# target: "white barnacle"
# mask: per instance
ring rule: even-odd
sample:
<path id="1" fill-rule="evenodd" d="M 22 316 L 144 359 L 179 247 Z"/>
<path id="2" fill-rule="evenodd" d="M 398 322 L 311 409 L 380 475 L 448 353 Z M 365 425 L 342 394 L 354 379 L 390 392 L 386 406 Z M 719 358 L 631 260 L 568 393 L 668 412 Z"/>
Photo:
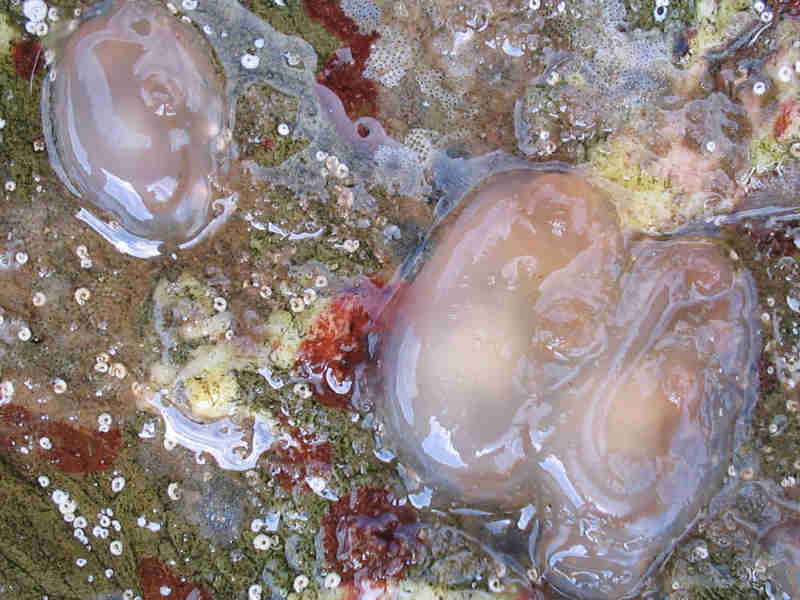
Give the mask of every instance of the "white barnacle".
<path id="1" fill-rule="evenodd" d="M 341 577 L 338 573 L 334 572 L 330 572 L 325 576 L 323 584 L 326 589 L 332 589 L 336 588 L 340 585 L 341 581 Z"/>
<path id="2" fill-rule="evenodd" d="M 295 592 L 299 594 L 305 590 L 308 586 L 310 582 L 308 576 L 301 574 L 294 578 L 293 584 L 293 588 Z"/>
<path id="3" fill-rule="evenodd" d="M 263 590 L 261 585 L 257 584 L 252 584 L 248 589 L 248 600 L 261 600 Z"/>
<path id="4" fill-rule="evenodd" d="M 0 384 L 0 406 L 10 403 L 13 398 L 15 389 L 12 381 L 8 380 L 3 380 Z"/>
<path id="5" fill-rule="evenodd" d="M 246 69 L 251 70 L 255 69 L 259 66 L 260 62 L 260 57 L 250 53 L 246 53 L 242 55 L 240 61 L 242 66 Z"/>
<path id="6" fill-rule="evenodd" d="M 294 385 L 293 390 L 294 393 L 301 398 L 304 399 L 311 397 L 312 393 L 310 386 L 305 382 L 299 382 Z"/>
<path id="7" fill-rule="evenodd" d="M 43 0 L 26 0 L 23 4 L 23 15 L 30 21 L 36 23 L 44 21 L 48 13 L 48 8 L 46 4 Z"/>
<path id="8" fill-rule="evenodd" d="M 49 27 L 47 23 L 43 21 L 37 23 L 35 22 L 32 33 L 38 37 L 42 37 L 46 36 L 49 30 Z"/>
<path id="9" fill-rule="evenodd" d="M 500 593 L 504 591 L 505 587 L 500 579 L 497 575 L 491 575 L 488 580 L 488 587 L 490 591 L 496 593 Z"/>
<path id="10" fill-rule="evenodd" d="M 79 306 L 83 306 L 91 297 L 91 293 L 86 287 L 81 287 L 76 289 L 74 293 L 74 300 Z"/>
<path id="11" fill-rule="evenodd" d="M 123 363 L 119 362 L 115 362 L 110 366 L 109 373 L 113 376 L 119 379 L 124 379 L 127 374 L 127 369 Z"/>
<path id="12" fill-rule="evenodd" d="M 308 288 L 303 291 L 302 297 L 303 301 L 306 305 L 310 305 L 317 299 L 317 294 L 315 290 L 311 288 Z"/>
<path id="13" fill-rule="evenodd" d="M 55 504 L 59 506 L 69 501 L 69 495 L 64 491 L 60 489 L 55 489 L 51 494 L 51 498 Z"/>
<path id="14" fill-rule="evenodd" d="M 74 499 L 69 499 L 64 502 L 58 505 L 60 513 L 63 515 L 72 514 L 74 515 L 74 513 L 77 508 L 77 503 Z"/>
<path id="15" fill-rule="evenodd" d="M 342 179 L 346 178 L 349 174 L 349 168 L 345 163 L 340 163 L 334 173 L 337 178 Z"/>
<path id="16" fill-rule="evenodd" d="M 100 525 L 95 525 L 92 530 L 92 535 L 97 538 L 103 539 L 107 538 L 109 533 L 107 528 L 105 528 Z"/>
<path id="17" fill-rule="evenodd" d="M 257 534 L 253 540 L 253 546 L 256 550 L 263 551 L 268 550 L 272 545 L 272 541 L 271 537 L 265 534 Z"/>
<path id="18" fill-rule="evenodd" d="M 167 494 L 170 499 L 176 501 L 180 499 L 182 495 L 182 490 L 180 486 L 177 482 L 171 482 L 167 487 Z"/>
<path id="19" fill-rule="evenodd" d="M 109 431 L 113 420 L 112 416 L 108 413 L 103 413 L 98 416 L 97 420 L 98 424 L 98 428 L 101 432 L 105 432 Z"/>

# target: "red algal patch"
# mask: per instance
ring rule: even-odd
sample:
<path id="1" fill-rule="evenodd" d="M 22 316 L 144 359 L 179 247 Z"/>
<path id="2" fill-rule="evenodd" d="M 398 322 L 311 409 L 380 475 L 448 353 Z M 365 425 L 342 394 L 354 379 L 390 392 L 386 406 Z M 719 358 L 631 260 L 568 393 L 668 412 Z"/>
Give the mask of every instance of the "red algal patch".
<path id="1" fill-rule="evenodd" d="M 190 597 L 194 600 L 213 600 L 213 596 L 203 587 L 180 578 L 157 558 L 153 557 L 147 557 L 139 561 L 136 572 L 144 600 L 163 600 L 162 587 L 170 588 L 171 592 L 168 597 L 178 600 L 185 600 Z"/>
<path id="2" fill-rule="evenodd" d="M 306 476 L 320 476 L 329 475 L 332 470 L 331 462 L 332 448 L 330 443 L 319 438 L 316 434 L 303 431 L 299 428 L 293 428 L 288 438 L 279 439 L 275 454 L 271 461 L 272 469 L 272 475 L 281 486 L 288 491 L 298 488 L 304 491 L 311 491 L 306 481 Z"/>
<path id="3" fill-rule="evenodd" d="M 776 139 L 781 140 L 781 139 L 794 120 L 800 118 L 800 105 L 793 99 L 782 104 L 775 122 L 773 132 Z"/>
<path id="4" fill-rule="evenodd" d="M 355 492 L 344 496 L 330 507 L 322 522 L 323 544 L 327 561 L 343 578 L 344 582 L 381 581 L 400 577 L 409 565 L 414 562 L 415 554 L 421 546 L 420 532 L 421 528 L 414 510 L 408 506 L 398 506 L 394 497 L 388 490 L 377 488 L 362 488 Z"/>
<path id="5" fill-rule="evenodd" d="M 12 58 L 16 74 L 22 79 L 28 81 L 42 70 L 44 66 L 44 49 L 38 41 L 32 40 L 21 39 L 13 42 L 11 50 Z"/>
<path id="6" fill-rule="evenodd" d="M 122 435 L 119 427 L 107 432 L 93 431 L 58 421 L 54 421 L 16 405 L 9 404 L 0 408 L 0 448 L 10 450 L 25 446 L 32 446 L 38 457 L 49 462 L 62 472 L 73 474 L 83 474 L 99 472 L 110 468 L 120 453 L 122 442 Z M 40 442 L 43 438 L 48 438 L 52 447 L 48 449 L 42 448 Z"/>
<path id="7" fill-rule="evenodd" d="M 780 0 L 779 3 L 780 9 L 782 13 L 794 17 L 800 17 L 800 0 Z"/>
<path id="8" fill-rule="evenodd" d="M 755 244 L 755 248 L 765 260 L 775 257 L 794 256 L 800 253 L 800 249 L 795 243 L 793 232 L 795 228 L 800 227 L 800 220 L 785 221 L 780 229 L 770 229 L 762 223 L 753 223 L 753 227 L 736 227 L 737 234 L 751 238 Z"/>
<path id="9" fill-rule="evenodd" d="M 300 347 L 297 361 L 312 374 L 316 392 L 321 402 L 330 407 L 348 409 L 350 405 L 356 366 L 366 359 L 366 335 L 374 327 L 374 317 L 385 295 L 383 289 L 366 280 L 360 289 L 350 291 L 332 299 L 315 320 Z"/>
<path id="10" fill-rule="evenodd" d="M 362 76 L 372 43 L 380 36 L 376 33 L 364 34 L 360 33 L 357 24 L 343 12 L 337 0 L 304 0 L 305 10 L 311 18 L 319 22 L 333 35 L 340 39 L 346 45 L 334 53 L 325 63 L 318 76 L 318 82 L 332 90 L 340 99 L 348 116 L 353 120 L 366 116 L 377 116 L 377 88 L 376 83 Z"/>

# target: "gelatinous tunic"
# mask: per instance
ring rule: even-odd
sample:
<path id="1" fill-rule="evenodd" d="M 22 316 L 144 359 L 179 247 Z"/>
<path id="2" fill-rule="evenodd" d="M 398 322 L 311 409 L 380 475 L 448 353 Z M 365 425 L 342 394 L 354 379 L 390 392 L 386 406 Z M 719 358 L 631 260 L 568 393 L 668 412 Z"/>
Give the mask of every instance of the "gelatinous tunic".
<path id="1" fill-rule="evenodd" d="M 755 397 L 749 377 L 757 342 L 753 323 L 754 295 L 748 273 L 737 271 L 718 243 L 698 237 L 631 243 L 618 229 L 612 206 L 601 192 L 573 174 L 503 174 L 482 188 L 443 234 L 442 239 L 392 312 L 396 319 L 379 352 L 384 401 L 378 409 L 404 460 L 442 494 L 461 504 L 512 509 L 532 503 L 537 507 L 538 533 L 530 553 L 547 580 L 564 593 L 578 597 L 618 597 L 632 593 L 645 574 L 686 530 L 699 510 L 719 486 L 730 457 L 737 418 L 751 407 Z"/>
<path id="2" fill-rule="evenodd" d="M 216 168 L 215 157 L 225 118 L 221 83 L 206 49 L 199 43 L 198 34 L 156 4 L 142 0 L 115 3 L 109 13 L 85 21 L 70 37 L 52 74 L 56 78 L 47 85 L 43 114 L 52 164 L 66 185 L 79 196 L 114 214 L 126 231 L 147 240 L 164 240 L 180 243 L 195 237 L 208 222 L 212 197 L 211 178 Z"/>

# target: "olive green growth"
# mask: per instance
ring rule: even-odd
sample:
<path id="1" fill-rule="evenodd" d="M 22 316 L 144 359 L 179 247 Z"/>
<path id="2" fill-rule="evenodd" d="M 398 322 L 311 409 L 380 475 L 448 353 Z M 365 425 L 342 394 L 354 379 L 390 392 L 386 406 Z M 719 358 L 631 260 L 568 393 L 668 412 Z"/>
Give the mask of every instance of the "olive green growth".
<path id="1" fill-rule="evenodd" d="M 756 17 L 750 0 L 699 0 L 696 4 L 694 19 L 696 25 L 697 33 L 691 45 L 693 54 L 699 57 L 709 52 L 723 47 L 743 32 L 747 25 L 753 23 Z"/>
<path id="2" fill-rule="evenodd" d="M 309 18 L 303 6 L 303 0 L 287 0 L 280 2 L 257 0 L 248 0 L 242 3 L 250 11 L 267 22 L 278 31 L 285 34 L 300 37 L 309 43 L 313 47 L 319 58 L 318 67 L 319 69 L 334 51 L 341 46 L 341 42 L 333 36 L 320 24 Z"/>
<path id="3" fill-rule="evenodd" d="M 777 140 L 770 133 L 760 138 L 753 138 L 750 143 L 750 160 L 756 174 L 763 174 L 779 167 L 791 158 L 789 147 L 790 143 L 783 143 Z"/>
<path id="4" fill-rule="evenodd" d="M 253 85 L 238 99 L 234 137 L 238 141 L 242 159 L 253 159 L 258 165 L 272 167 L 280 164 L 309 145 L 309 141 L 294 132 L 296 119 L 297 99 L 282 94 L 267 85 Z"/>

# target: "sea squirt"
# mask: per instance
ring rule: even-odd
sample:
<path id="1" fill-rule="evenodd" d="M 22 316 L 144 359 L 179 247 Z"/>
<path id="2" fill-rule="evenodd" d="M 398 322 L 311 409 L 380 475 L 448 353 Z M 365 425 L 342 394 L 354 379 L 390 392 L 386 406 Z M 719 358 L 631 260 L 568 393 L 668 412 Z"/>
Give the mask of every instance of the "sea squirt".
<path id="1" fill-rule="evenodd" d="M 83 21 L 64 43 L 58 59 L 46 80 L 42 96 L 42 115 L 51 163 L 63 182 L 76 195 L 113 215 L 127 235 L 114 236 L 103 222 L 84 210 L 77 215 L 107 238 L 115 238 L 119 249 L 138 256 L 153 256 L 160 241 L 179 246 L 197 238 L 212 221 L 213 178 L 225 159 L 226 109 L 221 80 L 199 33 L 149 0 L 130 0 L 108 4 L 105 12 Z"/>
<path id="2" fill-rule="evenodd" d="M 477 191 L 454 221 L 444 226 L 439 241 L 413 281 L 397 297 L 389 330 L 378 348 L 379 409 L 388 442 L 397 447 L 400 458 L 437 491 L 440 502 L 510 513 L 531 504 L 537 509 L 527 546 L 523 551 L 547 582 L 566 596 L 582 598 L 626 597 L 635 594 L 643 580 L 689 528 L 705 504 L 719 490 L 739 435 L 745 430 L 756 397 L 753 370 L 758 344 L 753 283 L 747 271 L 737 268 L 722 246 L 713 239 L 695 236 L 635 240 L 618 228 L 614 207 L 600 190 L 574 174 L 526 172 L 500 174 Z"/>

